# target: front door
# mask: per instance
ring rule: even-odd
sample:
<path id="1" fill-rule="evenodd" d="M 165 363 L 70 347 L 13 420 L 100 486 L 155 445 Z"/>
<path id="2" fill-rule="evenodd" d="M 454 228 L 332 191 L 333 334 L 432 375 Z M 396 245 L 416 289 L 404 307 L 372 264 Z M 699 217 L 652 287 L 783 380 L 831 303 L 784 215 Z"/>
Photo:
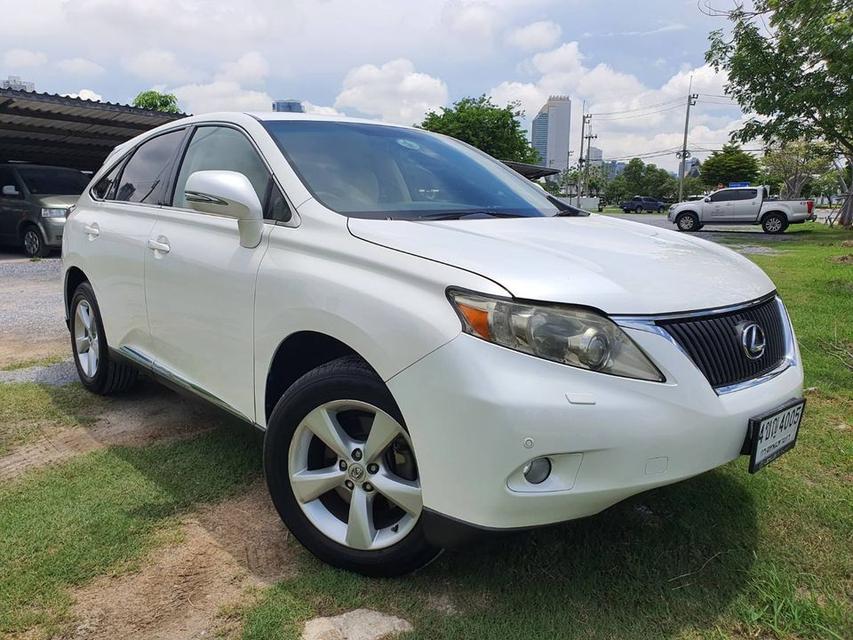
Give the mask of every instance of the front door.
<path id="1" fill-rule="evenodd" d="M 727 220 L 731 219 L 732 211 L 731 191 L 726 190 L 716 192 L 709 197 L 709 202 L 705 203 L 704 211 L 708 213 L 707 218 L 710 220 Z"/>
<path id="2" fill-rule="evenodd" d="M 260 262 L 266 249 L 270 227 L 266 226 L 261 244 L 254 248 L 241 247 L 237 220 L 196 211 L 189 208 L 184 198 L 184 186 L 192 172 L 204 170 L 228 170 L 243 173 L 255 187 L 261 203 L 270 202 L 271 174 L 250 140 L 239 130 L 224 126 L 199 126 L 193 132 L 176 179 L 172 206 L 163 208 L 150 237 L 146 260 L 146 292 L 156 371 L 195 391 L 246 419 L 254 422 L 254 350 L 253 329 L 255 282 Z"/>
<path id="3" fill-rule="evenodd" d="M 0 166 L 0 244 L 18 245 L 19 241 L 19 228 L 21 223 L 27 216 L 29 212 L 29 205 L 25 199 L 22 188 L 10 166 Z M 4 189 L 10 193 L 3 193 Z"/>

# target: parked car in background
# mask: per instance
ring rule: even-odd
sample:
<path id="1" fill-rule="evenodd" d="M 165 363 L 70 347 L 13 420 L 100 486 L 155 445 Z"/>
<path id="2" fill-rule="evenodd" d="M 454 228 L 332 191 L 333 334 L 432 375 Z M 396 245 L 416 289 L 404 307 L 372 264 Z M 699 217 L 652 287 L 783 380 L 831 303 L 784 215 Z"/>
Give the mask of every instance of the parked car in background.
<path id="1" fill-rule="evenodd" d="M 17 163 L 0 164 L 0 244 L 18 245 L 23 248 L 25 254 L 30 257 L 43 257 L 53 249 L 61 246 L 66 217 L 92 176 L 71 168 Z"/>
<path id="2" fill-rule="evenodd" d="M 814 211 L 814 201 L 810 199 L 784 200 L 769 197 L 767 187 L 760 186 L 719 189 L 701 200 L 683 202 L 674 205 L 670 208 L 668 219 L 676 225 L 679 231 L 697 231 L 707 224 L 742 224 L 761 225 L 764 232 L 772 234 L 783 233 L 790 224 L 797 224 L 816 219 Z"/>
<path id="3" fill-rule="evenodd" d="M 663 212 L 666 208 L 666 204 L 658 199 L 642 196 L 634 196 L 631 200 L 623 201 L 619 206 L 625 213 L 636 212 L 634 213 L 653 212 Z"/>
<path id="4" fill-rule="evenodd" d="M 75 366 L 84 388 L 101 395 L 128 389 L 140 370 L 199 396 L 264 431 L 264 468 L 273 503 L 292 534 L 319 558 L 340 567 L 376 576 L 398 575 L 418 568 L 474 532 L 541 526 L 594 514 L 632 495 L 688 478 L 747 454 L 752 473 L 794 446 L 803 409 L 802 368 L 790 320 L 771 280 L 753 262 L 721 246 L 651 226 L 582 212 L 561 202 L 490 156 L 452 138 L 409 127 L 335 117 L 280 113 L 217 113 L 177 120 L 122 144 L 106 162 L 69 217 L 63 242 L 64 293 Z"/>

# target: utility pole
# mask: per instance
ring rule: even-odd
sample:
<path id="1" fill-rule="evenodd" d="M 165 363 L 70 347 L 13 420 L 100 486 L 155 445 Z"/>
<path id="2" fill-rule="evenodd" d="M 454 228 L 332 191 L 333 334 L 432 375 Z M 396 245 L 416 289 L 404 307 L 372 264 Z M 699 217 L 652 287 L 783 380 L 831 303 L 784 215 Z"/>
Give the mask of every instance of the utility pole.
<path id="1" fill-rule="evenodd" d="M 572 149 L 567 152 L 567 158 L 566 167 L 563 176 L 562 185 L 565 190 L 567 198 L 569 194 L 568 191 L 569 179 L 570 161 L 571 157 L 574 152 Z"/>
<path id="2" fill-rule="evenodd" d="M 577 195 L 577 206 L 580 207 L 580 201 L 582 186 L 582 175 L 584 159 L 583 147 L 585 136 L 584 137 L 586 123 L 591 119 L 591 114 L 582 114 L 582 122 L 581 131 L 580 150 L 578 164 Z M 584 100 L 582 111 L 585 109 L 585 102 Z"/>
<path id="3" fill-rule="evenodd" d="M 586 159 L 584 168 L 585 172 L 584 183 L 585 188 L 588 188 L 589 180 L 590 158 L 591 139 L 597 139 L 597 135 L 594 135 L 590 133 L 585 136 L 587 143 Z M 580 207 L 580 201 L 579 204 Z"/>
<path id="4" fill-rule="evenodd" d="M 691 74 L 688 92 L 685 121 L 682 150 L 675 155 L 680 159 L 679 170 L 679 183 L 678 202 L 683 201 L 684 180 L 686 171 L 686 161 L 691 155 L 687 148 L 687 144 L 690 112 L 691 106 L 695 105 L 699 95 L 691 93 L 692 87 L 692 76 Z"/>

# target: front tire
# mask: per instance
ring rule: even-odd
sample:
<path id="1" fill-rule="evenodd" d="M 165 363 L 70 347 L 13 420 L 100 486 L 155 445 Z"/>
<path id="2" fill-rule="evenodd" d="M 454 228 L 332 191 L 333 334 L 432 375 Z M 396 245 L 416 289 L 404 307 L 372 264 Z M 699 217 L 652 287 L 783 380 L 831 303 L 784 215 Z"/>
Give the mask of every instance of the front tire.
<path id="1" fill-rule="evenodd" d="M 413 571 L 432 561 L 442 551 L 428 543 L 423 532 L 420 480 L 412 446 L 401 414 L 389 390 L 371 368 L 359 358 L 349 355 L 318 367 L 295 382 L 278 401 L 268 423 L 264 446 L 265 476 L 274 505 L 289 530 L 313 555 L 334 566 L 375 577 L 397 576 Z"/>
<path id="2" fill-rule="evenodd" d="M 679 215 L 676 219 L 676 225 L 679 231 L 684 232 L 689 232 L 698 231 L 701 227 L 698 216 L 692 212 L 687 212 Z"/>
<path id="3" fill-rule="evenodd" d="M 640 214 L 642 214 L 644 211 L 643 207 L 639 206 L 637 206 L 635 210 L 635 213 Z"/>
<path id="4" fill-rule="evenodd" d="M 772 234 L 779 234 L 784 232 L 788 226 L 788 220 L 784 215 L 777 213 L 771 213 L 766 215 L 762 221 L 762 228 L 765 233 Z"/>
<path id="5" fill-rule="evenodd" d="M 130 388 L 137 379 L 138 371 L 128 364 L 117 361 L 110 355 L 102 320 L 93 289 L 87 281 L 78 286 L 72 297 L 70 305 L 70 324 L 72 351 L 76 368 L 81 382 L 86 389 L 101 396 L 124 391 Z"/>
<path id="6" fill-rule="evenodd" d="M 26 256 L 30 258 L 45 257 L 49 254 L 50 250 L 46 245 L 40 230 L 37 226 L 31 224 L 24 228 L 23 233 L 21 237 L 22 247 Z"/>

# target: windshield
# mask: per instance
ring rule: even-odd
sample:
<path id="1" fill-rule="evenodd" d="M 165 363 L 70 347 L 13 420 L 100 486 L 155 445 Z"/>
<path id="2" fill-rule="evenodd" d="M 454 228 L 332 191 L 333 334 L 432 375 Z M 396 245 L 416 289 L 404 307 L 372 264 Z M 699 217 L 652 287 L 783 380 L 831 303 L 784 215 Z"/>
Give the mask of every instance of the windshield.
<path id="1" fill-rule="evenodd" d="M 266 121 L 265 126 L 313 196 L 328 208 L 351 217 L 407 219 L 446 218 L 474 215 L 537 217 L 558 215 L 560 208 L 551 202 L 544 191 L 491 157 L 465 144 L 446 137 L 419 130 L 369 124 L 321 121 Z"/>
<path id="2" fill-rule="evenodd" d="M 36 195 L 80 195 L 90 181 L 88 176 L 77 170 L 53 167 L 18 167 L 17 171 L 31 194 Z"/>

